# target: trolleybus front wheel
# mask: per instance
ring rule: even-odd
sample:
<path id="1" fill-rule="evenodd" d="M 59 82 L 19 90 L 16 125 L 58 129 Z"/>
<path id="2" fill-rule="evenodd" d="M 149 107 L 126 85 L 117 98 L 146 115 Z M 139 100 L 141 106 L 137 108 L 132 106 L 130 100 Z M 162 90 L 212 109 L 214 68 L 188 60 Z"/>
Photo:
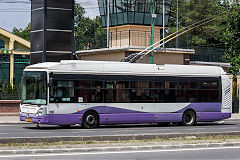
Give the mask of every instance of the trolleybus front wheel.
<path id="1" fill-rule="evenodd" d="M 97 113 L 93 111 L 88 111 L 90 112 L 85 113 L 83 117 L 82 126 L 84 128 L 85 128 L 89 129 L 98 127 L 99 123 L 99 117 Z"/>

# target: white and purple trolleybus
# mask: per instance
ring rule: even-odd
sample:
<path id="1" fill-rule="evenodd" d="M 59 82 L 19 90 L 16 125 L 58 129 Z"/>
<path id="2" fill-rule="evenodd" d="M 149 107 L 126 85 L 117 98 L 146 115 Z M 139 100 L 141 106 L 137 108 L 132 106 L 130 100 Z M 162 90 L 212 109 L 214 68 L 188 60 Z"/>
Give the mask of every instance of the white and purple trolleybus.
<path id="1" fill-rule="evenodd" d="M 230 81 L 228 76 L 221 67 L 205 66 L 177 65 L 165 65 L 145 64 L 121 62 L 85 61 L 80 61 L 65 60 L 60 62 L 51 62 L 41 63 L 29 66 L 24 70 L 22 82 L 22 101 L 20 107 L 20 120 L 31 122 L 38 124 L 45 124 L 67 126 L 78 124 L 85 128 L 94 128 L 100 125 L 107 124 L 148 123 L 163 123 L 178 122 L 188 126 L 193 125 L 197 122 L 208 122 L 226 119 L 231 117 L 231 96 Z"/>

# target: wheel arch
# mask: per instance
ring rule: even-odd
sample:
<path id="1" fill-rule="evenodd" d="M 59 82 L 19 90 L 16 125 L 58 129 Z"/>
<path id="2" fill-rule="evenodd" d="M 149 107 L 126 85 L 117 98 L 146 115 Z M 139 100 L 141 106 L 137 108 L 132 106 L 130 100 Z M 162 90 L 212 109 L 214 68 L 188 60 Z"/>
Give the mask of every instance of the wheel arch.
<path id="1" fill-rule="evenodd" d="M 183 113 L 183 114 L 188 111 L 193 111 L 196 115 L 196 111 L 192 108 L 190 108 L 186 109 Z"/>

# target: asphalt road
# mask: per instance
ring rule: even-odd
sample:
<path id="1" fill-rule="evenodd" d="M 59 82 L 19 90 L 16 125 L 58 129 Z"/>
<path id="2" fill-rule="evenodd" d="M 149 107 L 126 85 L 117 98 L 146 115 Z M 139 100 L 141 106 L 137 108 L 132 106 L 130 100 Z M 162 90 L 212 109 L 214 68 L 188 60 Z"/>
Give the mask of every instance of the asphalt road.
<path id="1" fill-rule="evenodd" d="M 39 127 L 41 128 L 36 128 L 36 124 L 0 124 L 0 138 L 15 138 L 24 137 L 22 138 L 29 137 L 54 137 L 77 136 L 115 136 L 138 135 L 151 135 L 182 134 L 187 133 L 185 134 L 194 133 L 213 133 L 240 132 L 240 120 L 226 120 L 228 121 L 223 121 L 211 123 L 199 123 L 195 126 L 181 126 L 177 125 L 165 126 L 160 126 L 152 124 L 131 125 L 129 124 L 123 125 L 119 125 L 101 126 L 95 129 L 83 129 L 79 126 L 73 126 L 69 128 L 64 128 L 57 126 L 53 126 L 43 125 Z"/>
<path id="2" fill-rule="evenodd" d="M 227 147 L 223 148 L 218 148 L 186 149 L 164 150 L 142 151 L 135 151 L 129 152 L 125 151 L 121 152 L 104 152 L 98 153 L 94 152 L 90 153 L 61 153 L 49 154 L 21 155 L 0 155 L 0 159 L 13 160 L 50 160 L 48 159 L 55 160 L 76 160 L 74 159 L 83 160 L 162 160 L 160 159 L 166 160 L 170 159 L 187 160 L 200 160 L 198 159 L 205 160 L 213 159 L 222 160 L 235 160 L 240 159 L 240 147 Z"/>

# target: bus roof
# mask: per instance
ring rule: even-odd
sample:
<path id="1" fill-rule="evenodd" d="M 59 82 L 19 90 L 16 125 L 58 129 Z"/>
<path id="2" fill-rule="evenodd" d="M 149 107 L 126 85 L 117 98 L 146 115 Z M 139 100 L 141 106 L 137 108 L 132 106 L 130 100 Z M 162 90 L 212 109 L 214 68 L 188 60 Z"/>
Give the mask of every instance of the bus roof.
<path id="1" fill-rule="evenodd" d="M 56 73 L 75 74 L 73 73 L 90 74 L 103 74 L 120 75 L 124 74 L 135 75 L 152 75 L 181 76 L 206 76 L 217 77 L 226 74 L 221 67 L 213 66 L 205 66 L 183 65 L 168 64 L 162 65 L 150 64 L 134 63 L 122 62 L 100 61 L 94 61 L 72 60 L 63 60 L 60 62 L 48 62 L 31 65 L 26 67 L 25 71 L 38 71 L 38 70 L 51 72 Z"/>

